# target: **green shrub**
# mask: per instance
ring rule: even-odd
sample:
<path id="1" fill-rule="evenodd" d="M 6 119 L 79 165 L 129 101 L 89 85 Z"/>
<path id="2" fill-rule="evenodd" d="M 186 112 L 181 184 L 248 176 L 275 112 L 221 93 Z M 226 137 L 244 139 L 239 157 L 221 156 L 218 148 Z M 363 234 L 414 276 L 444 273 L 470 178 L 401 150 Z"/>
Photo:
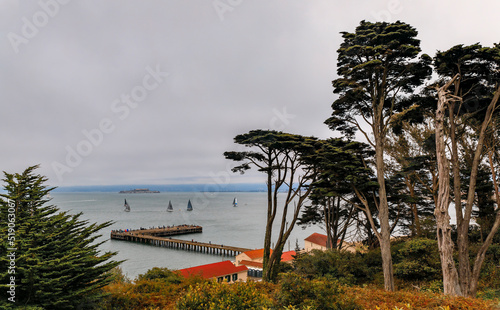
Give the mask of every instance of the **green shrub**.
<path id="1" fill-rule="evenodd" d="M 431 280 L 440 279 L 442 274 L 438 249 L 436 240 L 424 239 L 413 239 L 405 242 L 402 246 L 396 253 L 394 259 L 396 263 L 394 265 L 394 274 L 399 278 L 405 280 Z"/>
<path id="2" fill-rule="evenodd" d="M 444 289 L 443 282 L 442 280 L 434 280 L 424 284 L 424 286 L 422 288 L 423 291 L 426 291 L 434 293 L 443 293 Z"/>
<path id="3" fill-rule="evenodd" d="M 160 280 L 167 283 L 178 284 L 182 282 L 183 278 L 177 273 L 167 268 L 163 268 L 155 267 L 146 272 L 145 274 L 142 274 L 137 277 L 137 281 L 148 280 Z"/>
<path id="4" fill-rule="evenodd" d="M 190 287 L 186 294 L 179 299 L 177 303 L 178 309 L 183 310 L 185 309 L 194 310 L 239 309 L 260 309 L 269 307 L 272 305 L 271 301 L 264 291 L 266 290 L 260 289 L 263 284 L 258 284 L 254 282 L 240 282 L 232 284 L 222 283 L 218 283 L 213 280 L 208 282 L 200 283 L 195 286 Z"/>
<path id="5" fill-rule="evenodd" d="M 372 272 L 366 264 L 361 254 L 355 254 L 350 252 L 324 251 L 314 250 L 311 253 L 299 256 L 294 262 L 295 272 L 310 279 L 317 277 L 323 277 L 327 276 L 337 278 L 342 284 L 358 284 L 363 283 L 371 279 Z"/>
<path id="6" fill-rule="evenodd" d="M 292 273 L 282 274 L 279 283 L 279 288 L 275 295 L 275 299 L 278 307 L 282 308 L 294 309 L 295 306 L 298 309 L 319 309 L 317 310 L 338 309 L 349 310 L 360 309 L 351 299 L 344 296 L 344 291 L 338 282 L 334 280 L 321 279 L 308 280 Z"/>
<path id="7" fill-rule="evenodd" d="M 122 268 L 119 266 L 117 266 L 109 271 L 108 273 L 112 275 L 112 283 L 129 283 L 131 282 L 129 278 L 124 274 Z"/>

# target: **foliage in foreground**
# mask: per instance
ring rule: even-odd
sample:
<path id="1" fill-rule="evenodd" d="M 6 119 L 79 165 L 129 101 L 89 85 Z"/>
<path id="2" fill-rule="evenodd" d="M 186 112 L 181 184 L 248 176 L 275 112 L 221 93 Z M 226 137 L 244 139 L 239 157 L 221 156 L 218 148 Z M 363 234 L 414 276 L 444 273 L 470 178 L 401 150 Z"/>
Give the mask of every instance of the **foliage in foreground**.
<path id="1" fill-rule="evenodd" d="M 272 306 L 271 298 L 265 292 L 266 288 L 265 284 L 252 282 L 246 283 L 242 282 L 229 285 L 224 283 L 219 283 L 211 281 L 200 283 L 195 286 L 191 286 L 185 295 L 181 297 L 177 303 L 178 309 L 183 310 L 228 309 L 260 309 Z"/>
<path id="2" fill-rule="evenodd" d="M 320 310 L 335 309 L 351 310 L 362 309 L 354 302 L 352 297 L 346 297 L 345 292 L 346 288 L 342 287 L 336 280 L 330 279 L 319 279 L 307 280 L 293 273 L 289 273 L 282 276 L 279 283 L 278 289 L 275 294 L 275 301 L 279 309 L 291 306 L 298 307 L 298 309 L 316 309 Z"/>
<path id="3" fill-rule="evenodd" d="M 337 279 L 342 283 L 352 285 L 365 283 L 372 279 L 373 275 L 373 269 L 370 269 L 364 256 L 359 253 L 341 252 L 335 250 L 331 251 L 326 251 L 314 250 L 309 254 L 300 255 L 294 260 L 293 264 L 296 273 L 310 279 L 318 277 L 329 277 Z"/>
<path id="4" fill-rule="evenodd" d="M 406 309 L 437 309 L 441 310 L 476 309 L 498 309 L 498 300 L 492 301 L 460 297 L 454 298 L 435 293 L 406 290 L 394 292 L 388 292 L 379 288 L 340 285 L 337 280 L 330 277 L 319 277 L 312 279 L 301 277 L 293 273 L 282 274 L 277 283 L 252 282 L 231 284 L 219 283 L 198 278 L 182 279 L 178 282 L 174 272 L 159 268 L 155 268 L 144 275 L 137 277 L 135 284 L 128 281 L 122 281 L 111 284 L 104 288 L 109 295 L 102 304 L 96 305 L 96 309 L 136 310 L 143 309 L 263 309 L 271 310 L 284 309 L 292 310 L 297 309 L 371 309 L 387 310 Z"/>
<path id="5" fill-rule="evenodd" d="M 447 310 L 477 310 L 500 309 L 498 301 L 494 302 L 474 298 L 456 297 L 452 297 L 441 294 L 426 292 L 403 291 L 389 292 L 381 289 L 369 288 L 353 287 L 346 291 L 348 295 L 353 297 L 355 302 L 363 309 L 392 310 L 428 309 Z"/>
<path id="6" fill-rule="evenodd" d="M 0 252 L 0 286 L 1 292 L 0 307 L 10 307 L 20 305 L 24 307 L 39 306 L 49 309 L 75 309 L 90 304 L 101 297 L 101 288 L 111 282 L 111 277 L 107 272 L 120 263 L 111 260 L 115 253 L 111 252 L 102 253 L 97 249 L 101 243 L 95 242 L 100 231 L 112 223 L 92 224 L 80 219 L 81 214 L 71 215 L 66 212 L 60 212 L 56 206 L 46 204 L 49 200 L 45 197 L 52 189 L 45 186 L 46 178 L 33 172 L 38 166 L 28 167 L 23 173 L 10 174 L 5 172 L 4 186 L 6 194 L 0 194 Z"/>

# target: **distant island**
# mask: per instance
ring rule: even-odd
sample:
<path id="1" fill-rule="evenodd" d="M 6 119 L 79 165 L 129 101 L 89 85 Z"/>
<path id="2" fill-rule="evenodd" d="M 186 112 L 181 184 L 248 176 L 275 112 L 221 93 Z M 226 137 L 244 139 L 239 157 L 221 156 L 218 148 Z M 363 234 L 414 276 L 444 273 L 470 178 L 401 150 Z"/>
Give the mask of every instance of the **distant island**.
<path id="1" fill-rule="evenodd" d="M 161 193 L 158 191 L 151 191 L 147 188 L 143 188 L 145 189 L 135 189 L 123 191 L 118 192 L 120 193 L 125 194 L 132 194 L 153 193 Z"/>
<path id="2" fill-rule="evenodd" d="M 117 193 L 123 190 L 124 187 L 140 189 L 145 188 L 152 190 L 160 191 L 161 193 L 166 192 L 267 192 L 267 187 L 264 181 L 261 183 L 241 183 L 229 184 L 207 183 L 195 183 L 189 184 L 185 183 L 177 184 L 131 184 L 109 185 L 97 185 L 75 186 L 64 186 L 58 187 L 52 192 L 57 193 L 94 192 L 112 192 Z M 3 189 L 0 189 L 0 193 L 2 193 Z"/>

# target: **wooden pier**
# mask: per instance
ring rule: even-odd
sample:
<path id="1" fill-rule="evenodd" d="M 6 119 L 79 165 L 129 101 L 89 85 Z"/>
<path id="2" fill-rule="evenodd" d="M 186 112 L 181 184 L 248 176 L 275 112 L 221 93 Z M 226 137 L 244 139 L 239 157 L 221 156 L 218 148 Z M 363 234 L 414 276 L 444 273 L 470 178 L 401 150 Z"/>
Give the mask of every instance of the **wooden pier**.
<path id="1" fill-rule="evenodd" d="M 251 250 L 251 249 L 210 243 L 198 242 L 193 240 L 191 241 L 176 239 L 172 239 L 171 237 L 165 238 L 165 236 L 169 236 L 193 233 L 202 233 L 202 226 L 195 226 L 183 225 L 181 226 L 149 229 L 131 230 L 113 230 L 111 233 L 111 239 L 114 239 L 147 244 L 163 247 L 192 251 L 196 251 L 202 253 L 222 255 L 231 256 L 235 256 L 243 252 Z"/>

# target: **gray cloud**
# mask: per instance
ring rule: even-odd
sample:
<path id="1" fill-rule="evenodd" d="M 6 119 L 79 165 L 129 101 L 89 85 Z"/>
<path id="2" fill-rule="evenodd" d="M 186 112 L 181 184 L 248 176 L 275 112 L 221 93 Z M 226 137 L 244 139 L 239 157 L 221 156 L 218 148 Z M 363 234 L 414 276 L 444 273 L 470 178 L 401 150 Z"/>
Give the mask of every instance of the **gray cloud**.
<path id="1" fill-rule="evenodd" d="M 333 135 L 322 122 L 330 115 L 330 106 L 333 99 L 331 84 L 336 72 L 336 50 L 341 42 L 340 31 L 353 31 L 360 20 L 404 20 L 418 29 L 424 52 L 431 54 L 459 43 L 469 44 L 479 42 L 489 46 L 500 38 L 495 15 L 500 5 L 494 1 L 483 1 L 480 5 L 467 1 L 341 1 L 271 1 L 257 0 L 227 1 L 145 1 L 117 0 L 96 1 L 42 0 L 30 3 L 6 0 L 0 2 L 0 101 L 3 119 L 0 124 L 1 170 L 17 172 L 32 164 L 42 164 L 40 172 L 48 176 L 53 184 L 61 186 L 73 185 L 190 182 L 204 182 L 228 176 L 228 163 L 221 154 L 226 150 L 239 148 L 231 142 L 234 136 L 252 129 L 269 128 L 325 138 Z M 80 146 L 82 150 L 90 145 L 92 150 L 59 178 L 52 165 L 56 162 L 67 166 L 68 148 L 75 150 Z M 148 68 L 170 73 L 155 88 L 144 82 L 149 73 Z M 232 175 L 223 181 L 242 182 L 258 180 L 258 173 L 247 176 Z M 27 21 L 40 24 L 27 40 L 23 33 Z M 128 106 L 122 97 L 135 95 L 141 97 Z M 12 33 L 25 38 L 24 42 L 12 45 Z M 93 143 L 87 134 L 99 130 L 103 136 L 93 135 L 100 143 Z M 213 3 L 224 3 L 231 9 L 221 12 Z"/>

